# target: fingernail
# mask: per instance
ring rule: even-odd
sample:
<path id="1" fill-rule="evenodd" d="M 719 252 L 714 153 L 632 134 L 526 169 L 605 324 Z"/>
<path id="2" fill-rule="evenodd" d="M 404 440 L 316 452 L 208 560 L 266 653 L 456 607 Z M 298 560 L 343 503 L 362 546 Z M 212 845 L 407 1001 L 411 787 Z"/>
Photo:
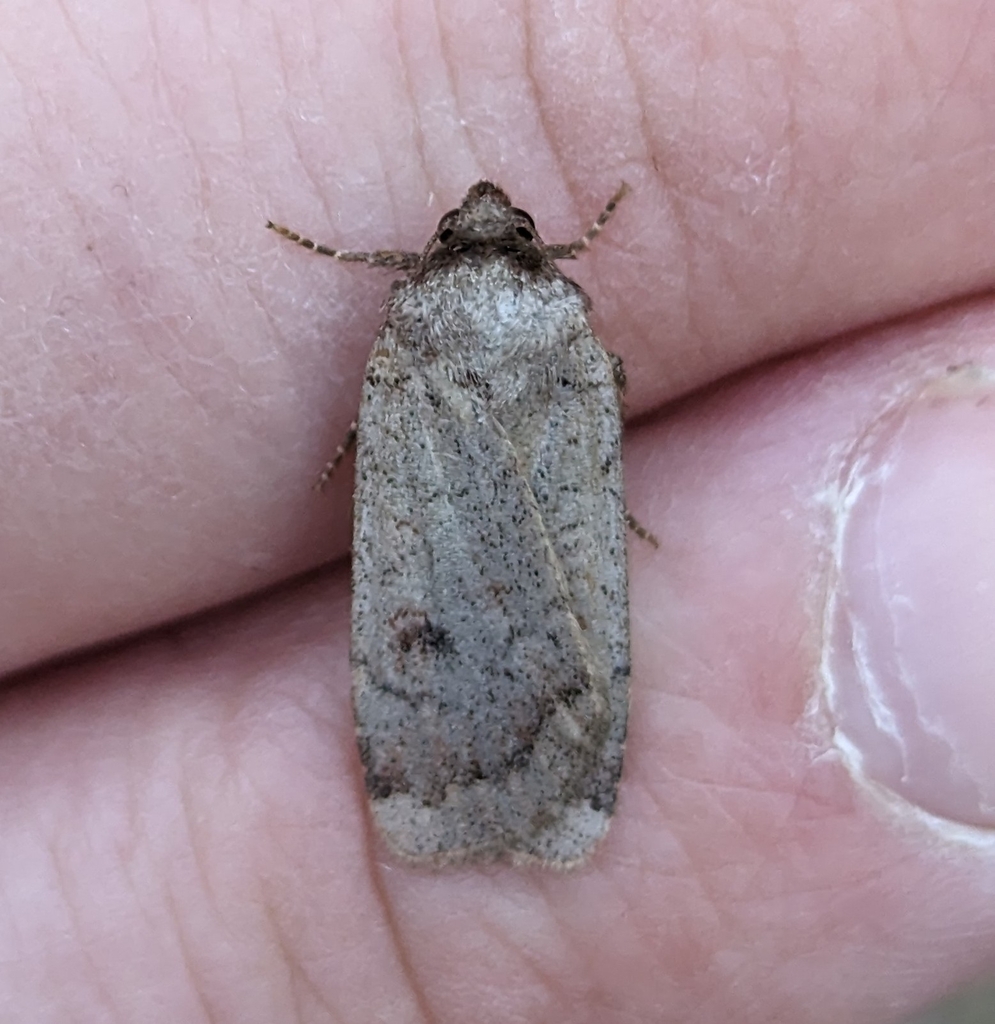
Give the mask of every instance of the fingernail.
<path id="1" fill-rule="evenodd" d="M 823 669 L 840 745 L 857 761 L 863 774 L 934 815 L 973 826 L 995 827 L 995 373 L 972 366 L 950 369 L 945 376 L 889 409 L 870 429 L 850 458 L 837 509 L 836 566 L 827 607 Z"/>

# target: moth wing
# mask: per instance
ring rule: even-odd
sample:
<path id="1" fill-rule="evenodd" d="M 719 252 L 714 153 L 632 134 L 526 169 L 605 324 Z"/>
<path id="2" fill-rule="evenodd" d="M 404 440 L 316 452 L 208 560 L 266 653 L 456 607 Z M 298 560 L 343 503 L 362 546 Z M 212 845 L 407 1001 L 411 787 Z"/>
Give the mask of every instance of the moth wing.
<path id="1" fill-rule="evenodd" d="M 476 386 L 463 382 L 445 358 L 416 358 L 393 338 L 388 325 L 368 363 L 359 421 L 353 557 L 352 653 L 357 731 L 374 817 L 392 849 L 409 859 L 439 861 L 496 856 L 567 863 L 580 859 L 607 826 L 611 808 L 601 806 L 599 773 L 613 721 L 609 689 L 571 604 L 571 597 L 520 455 Z"/>
<path id="2" fill-rule="evenodd" d="M 586 322 L 548 357 L 548 372 L 540 392 L 547 399 L 523 402 L 520 421 L 508 424 L 509 435 L 524 464 L 567 590 L 570 608 L 581 625 L 597 672 L 606 682 L 611 712 L 611 724 L 592 793 L 609 813 L 613 810 L 622 763 L 629 700 L 630 646 L 627 557 L 627 529 L 622 462 L 620 393 L 617 362 L 607 353 Z"/>

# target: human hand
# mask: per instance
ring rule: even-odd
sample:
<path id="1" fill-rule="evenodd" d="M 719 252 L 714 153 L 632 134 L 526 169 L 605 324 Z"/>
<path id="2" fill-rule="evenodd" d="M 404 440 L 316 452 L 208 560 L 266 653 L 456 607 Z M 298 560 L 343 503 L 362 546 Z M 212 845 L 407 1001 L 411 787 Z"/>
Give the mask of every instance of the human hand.
<path id="1" fill-rule="evenodd" d="M 522 18 L 490 5 L 228 8 L 35 6 L 0 29 L 6 60 L 1 467 L 0 617 L 6 670 L 28 669 L 2 697 L 2 1020 L 491 1021 L 872 1022 L 898 1017 L 992 962 L 992 882 L 991 644 L 979 623 L 991 619 L 991 388 L 995 207 L 992 18 L 987 9 L 817 5 L 759 8 L 730 5 L 527 9 Z M 590 252 L 564 268 L 592 294 L 598 335 L 627 365 L 629 505 L 662 546 L 630 540 L 634 669 L 630 737 L 615 824 L 588 866 L 567 875 L 494 868 L 429 873 L 390 862 L 368 828 L 348 703 L 348 471 L 317 499 L 310 484 L 350 422 L 389 276 L 307 256 L 263 230 L 269 216 L 339 246 L 416 248 L 479 176 L 497 179 L 551 241 L 575 238 L 624 176 L 635 188 Z M 903 744 L 870 729 L 859 668 L 881 682 Z M 862 753 L 874 783 L 855 780 L 841 751 Z M 135 633 L 102 654 L 82 648 Z"/>

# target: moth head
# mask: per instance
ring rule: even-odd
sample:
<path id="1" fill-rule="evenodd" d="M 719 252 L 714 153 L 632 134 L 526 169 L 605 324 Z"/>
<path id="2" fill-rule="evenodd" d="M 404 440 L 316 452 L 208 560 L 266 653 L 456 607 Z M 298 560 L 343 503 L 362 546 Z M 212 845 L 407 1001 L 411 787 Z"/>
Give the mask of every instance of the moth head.
<path id="1" fill-rule="evenodd" d="M 463 251 L 482 244 L 522 250 L 543 245 L 532 217 L 523 210 L 513 207 L 508 197 L 502 189 L 488 181 L 480 181 L 469 190 L 460 207 L 445 214 L 439 222 L 436 237 L 437 246 L 456 252 Z"/>

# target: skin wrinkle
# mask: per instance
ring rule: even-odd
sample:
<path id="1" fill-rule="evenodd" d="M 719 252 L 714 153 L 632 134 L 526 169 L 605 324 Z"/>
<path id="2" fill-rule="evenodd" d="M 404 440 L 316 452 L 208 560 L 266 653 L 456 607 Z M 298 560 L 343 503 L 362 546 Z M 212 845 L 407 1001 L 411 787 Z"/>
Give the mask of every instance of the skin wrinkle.
<path id="1" fill-rule="evenodd" d="M 183 125 L 184 133 L 190 146 L 197 183 L 196 195 L 199 202 L 201 218 L 209 230 L 212 223 L 211 209 L 212 181 L 212 176 L 205 163 L 205 158 L 201 153 L 201 147 L 187 131 L 186 121 Z"/>
<path id="2" fill-rule="evenodd" d="M 445 22 L 441 19 L 439 9 L 439 0 L 431 0 L 435 23 L 438 27 L 438 32 L 440 44 L 439 52 L 453 100 L 456 113 L 456 121 L 461 136 L 466 139 L 467 146 L 473 157 L 473 164 L 479 167 L 481 162 L 469 126 L 470 121 L 465 116 L 462 107 L 458 85 L 458 77 L 455 72 L 455 68 L 449 54 L 449 41 L 445 28 Z"/>
<path id="3" fill-rule="evenodd" d="M 441 67 L 458 116 L 456 122 L 460 127 L 460 132 L 466 137 L 466 132 L 463 126 L 465 121 L 460 110 L 458 92 L 452 63 L 448 58 L 446 39 L 441 19 L 437 0 L 431 0 L 432 23 L 434 27 L 438 50 L 441 60 Z M 434 171 L 430 173 L 426 163 L 425 170 L 429 181 L 434 181 L 438 178 Z M 407 61 L 404 68 L 407 74 Z"/>
<path id="4" fill-rule="evenodd" d="M 198 843 L 198 831 L 196 825 L 196 815 L 193 808 L 193 794 L 185 773 L 181 772 L 175 791 L 179 797 L 185 829 L 187 843 L 200 885 L 200 894 L 209 905 L 213 914 L 218 921 L 224 921 L 224 916 L 216 900 L 216 896 L 210 883 L 208 867 Z"/>
<path id="5" fill-rule="evenodd" d="M 410 102 L 409 106 L 415 138 L 415 150 L 424 178 L 429 178 L 425 146 L 425 134 L 419 105 L 414 99 L 416 92 L 413 82 L 409 57 L 404 41 L 407 34 L 399 30 L 400 17 L 398 0 L 395 0 L 392 9 L 391 23 L 394 29 L 394 46 L 398 61 L 404 92 Z"/>
<path id="6" fill-rule="evenodd" d="M 956 82 L 966 67 L 968 59 L 974 48 L 974 41 L 978 34 L 977 30 L 982 17 L 983 10 L 982 5 L 977 4 L 974 11 L 974 16 L 971 20 L 970 31 L 966 32 L 962 50 L 933 103 L 924 115 L 924 120 L 930 119 L 946 100 Z M 902 16 L 904 11 L 903 5 L 898 5 L 896 14 L 899 19 L 905 21 Z"/>
<path id="7" fill-rule="evenodd" d="M 156 85 L 156 96 L 164 96 L 166 111 L 169 118 L 182 132 L 177 133 L 186 143 L 184 150 L 191 161 L 198 186 L 197 191 L 202 218 L 210 224 L 210 198 L 212 176 L 205 165 L 204 158 L 194 136 L 190 134 L 185 117 L 181 113 L 181 106 L 178 102 L 169 76 L 158 72 L 160 67 L 157 60 L 154 65 L 157 71 L 154 77 Z M 147 4 L 149 33 L 153 46 L 153 51 L 161 59 L 165 51 L 154 14 L 156 7 Z"/>
<path id="8" fill-rule="evenodd" d="M 534 980 L 538 981 L 544 991 L 549 991 L 552 987 L 549 983 L 551 978 L 538 968 L 534 958 L 530 958 L 526 955 L 527 943 L 513 940 L 506 928 L 497 928 L 497 921 L 483 921 L 478 931 L 480 935 L 489 940 L 496 948 L 492 960 L 497 961 L 499 954 L 512 955 L 518 964 L 520 969 L 509 971 L 523 990 L 526 986 L 522 973 L 527 970 Z M 544 943 L 543 949 L 549 949 Z"/>
<path id="9" fill-rule="evenodd" d="M 101 997 L 106 1009 L 125 1024 L 116 1008 L 110 990 L 104 980 L 103 975 L 91 951 L 92 947 L 87 932 L 80 919 L 79 913 L 71 896 L 73 889 L 69 879 L 69 871 L 60 854 L 61 840 L 54 836 L 49 845 L 51 862 L 62 898 L 62 903 L 76 939 L 76 949 L 88 966 L 93 985 Z M 71 836 L 67 845 L 74 846 L 77 842 L 76 836 Z"/>
<path id="10" fill-rule="evenodd" d="M 130 868 L 131 864 L 123 863 L 122 869 L 133 889 L 135 896 L 135 906 L 140 920 L 145 926 L 148 934 L 156 934 L 161 927 L 162 923 L 158 914 L 159 908 L 158 904 L 154 909 L 149 905 L 151 901 L 143 897 L 141 880 L 135 877 Z"/>
<path id="11" fill-rule="evenodd" d="M 787 110 L 782 136 L 782 146 L 777 150 L 778 158 L 786 152 L 791 157 L 788 169 L 785 174 L 786 183 L 784 201 L 798 199 L 798 179 L 796 162 L 794 158 L 798 150 L 798 141 L 801 136 L 798 103 L 797 85 L 802 76 L 799 71 L 804 65 L 797 18 L 786 18 L 782 26 L 788 39 L 782 55 L 788 68 L 782 79 L 787 83 L 784 94 Z"/>
<path id="12" fill-rule="evenodd" d="M 520 966 L 520 970 L 510 972 L 516 979 L 521 980 L 526 970 L 538 984 L 540 991 L 548 995 L 555 991 L 562 994 L 563 990 L 556 972 L 544 970 L 539 964 L 539 956 L 529 956 L 530 945 L 526 942 L 514 939 L 507 928 L 498 929 L 495 925 L 484 924 L 480 929 L 480 933 L 490 938 L 504 951 L 513 955 Z M 560 937 L 559 949 L 566 949 L 576 945 L 567 938 L 564 933 L 565 926 L 555 914 L 549 914 L 545 920 L 547 924 L 551 921 Z M 550 942 L 543 941 L 540 948 L 545 955 L 550 952 Z M 550 956 L 543 958 L 553 962 L 557 961 L 555 957 Z M 570 1000 L 563 1000 L 564 1005 L 569 1005 Z"/>
<path id="13" fill-rule="evenodd" d="M 801 62 L 798 27 L 796 18 L 787 16 L 777 23 L 785 37 L 783 44 L 776 52 L 772 46 L 767 55 L 775 58 L 781 70 L 780 80 L 781 96 L 786 108 L 784 119 L 780 129 L 779 145 L 774 147 L 772 157 L 765 170 L 769 181 L 773 168 L 785 152 L 792 155 L 797 153 L 797 142 L 800 134 L 798 130 L 797 85 L 802 76 L 798 72 Z M 780 176 L 788 183 L 778 205 L 790 205 L 788 200 L 796 198 L 796 176 L 791 174 Z M 791 288 L 797 288 L 803 276 L 804 268 L 799 266 L 795 272 L 795 279 L 791 283 Z M 770 187 L 765 183 L 764 195 L 769 201 Z M 795 169 L 793 159 L 790 168 Z"/>
<path id="14" fill-rule="evenodd" d="M 406 982 L 413 1002 L 424 1024 L 429 1024 L 441 1020 L 430 1008 L 426 992 L 421 985 L 401 929 L 394 913 L 392 904 L 387 892 L 377 854 L 379 839 L 375 832 L 370 814 L 363 813 L 362 826 L 366 855 L 362 859 L 366 866 L 370 892 L 379 908 L 394 952 L 394 958 L 401 975 Z M 360 804 L 365 803 L 366 797 L 364 786 L 358 772 L 353 772 L 353 781 Z"/>
<path id="15" fill-rule="evenodd" d="M 16 943 L 21 949 L 23 956 L 24 948 L 24 937 L 18 921 L 14 914 L 11 902 L 8 882 L 7 878 L 0 878 L 0 918 L 3 934 L 12 934 Z M 17 952 L 13 952 L 7 956 L 18 957 Z"/>
<path id="16" fill-rule="evenodd" d="M 709 363 L 721 346 L 720 340 L 710 340 L 710 332 L 703 329 L 697 310 L 700 304 L 696 301 L 693 281 L 697 265 L 696 254 L 702 251 L 710 251 L 714 246 L 701 246 L 701 240 L 692 229 L 692 218 L 688 212 L 692 204 L 702 202 L 694 182 L 689 190 L 675 179 L 670 184 L 669 194 L 672 198 L 669 207 L 675 213 L 674 222 L 683 240 L 683 258 L 679 264 L 685 268 L 684 309 L 685 332 L 695 339 L 702 360 Z M 696 80 L 689 89 L 690 124 L 708 124 L 710 114 L 703 105 L 702 70 L 709 62 L 712 49 L 708 36 L 709 26 L 703 19 L 699 24 L 699 35 L 692 40 L 696 50 L 696 59 L 691 62 Z"/>
<path id="17" fill-rule="evenodd" d="M 918 90 L 917 99 L 924 108 L 915 123 L 924 125 L 931 121 L 936 111 L 946 100 L 950 90 L 963 69 L 971 50 L 982 9 L 980 5 L 976 6 L 960 54 L 942 84 L 936 89 L 931 88 L 931 83 L 936 77 L 923 57 L 922 47 L 918 45 L 904 6 L 898 4 L 892 9 L 892 16 L 897 21 L 903 46 L 902 51 L 909 63 L 909 67 L 917 73 L 916 85 Z M 935 99 L 929 100 L 935 91 Z"/>
<path id="18" fill-rule="evenodd" d="M 279 339 L 283 351 L 288 352 L 292 351 L 291 340 L 284 331 L 280 329 L 278 320 L 270 306 L 264 299 L 265 296 L 276 296 L 275 291 L 264 282 L 259 275 L 250 274 L 245 277 L 244 283 L 247 293 L 251 296 L 254 307 L 261 315 L 269 326 L 270 339 Z"/>
<path id="19" fill-rule="evenodd" d="M 776 910 L 778 905 L 786 899 L 801 897 L 828 895 L 834 899 L 839 897 L 840 891 L 839 884 L 826 883 L 825 885 L 807 885 L 793 887 L 789 890 L 780 889 L 765 892 L 759 886 L 755 886 L 749 897 L 739 897 L 735 891 L 728 892 L 725 898 L 728 904 L 733 907 L 754 907 L 759 909 L 772 908 Z M 848 878 L 846 895 L 848 899 L 859 899 L 860 893 L 856 891 L 859 887 L 878 883 L 890 876 L 894 866 L 890 864 L 886 870 L 881 868 Z M 758 867 L 755 877 L 761 872 Z"/>
<path id="20" fill-rule="evenodd" d="M 140 885 L 133 872 L 141 852 L 149 846 L 152 837 L 145 826 L 145 815 L 140 813 L 137 788 L 133 783 L 133 777 L 123 786 L 124 798 L 124 815 L 127 829 L 123 837 L 116 842 L 115 847 L 121 868 L 126 874 L 136 894 L 140 893 Z M 139 907 L 151 927 L 152 921 L 139 900 Z M 133 767 L 134 762 L 131 758 L 134 752 L 130 750 L 129 758 Z"/>
<path id="21" fill-rule="evenodd" d="M 288 76 L 288 65 L 281 25 L 274 13 L 271 18 L 272 28 L 272 36 L 276 44 L 278 63 L 283 84 L 285 96 L 290 97 L 292 92 Z M 309 177 L 297 133 L 296 133 L 289 103 L 281 106 L 287 128 L 287 133 L 297 158 L 297 164 L 305 175 Z M 311 183 L 318 192 L 316 184 L 312 179 Z M 326 217 L 329 212 L 326 207 Z"/>
<path id="22" fill-rule="evenodd" d="M 145 345 L 151 359 L 159 362 L 160 366 L 175 382 L 179 392 L 191 400 L 204 416 L 206 422 L 210 422 L 210 412 L 208 407 L 205 403 L 205 398 L 200 391 L 191 389 L 190 385 L 182 379 L 181 371 L 172 360 L 163 360 L 158 353 Z"/>
<path id="23" fill-rule="evenodd" d="M 566 185 L 575 209 L 576 205 L 572 191 L 569 187 L 566 169 L 554 141 L 554 136 L 549 126 L 535 72 L 536 67 L 532 9 L 531 4 L 526 0 L 522 5 L 522 17 L 521 21 L 523 37 L 523 80 L 528 83 L 533 109 L 543 137 L 550 152 L 557 176 Z"/>
<path id="24" fill-rule="evenodd" d="M 655 150 L 651 143 L 652 136 L 647 115 L 648 106 L 645 88 L 637 71 L 628 42 L 628 36 L 626 32 L 619 30 L 615 32 L 615 40 L 619 46 L 622 55 L 624 72 L 631 87 L 632 97 L 639 110 L 639 133 L 642 144 L 641 156 L 633 159 L 644 164 L 655 161 Z M 617 21 L 621 23 L 624 19 L 624 10 Z"/>
<path id="25" fill-rule="evenodd" d="M 205 50 L 209 52 L 212 48 L 219 54 L 223 52 L 222 47 L 217 45 L 217 38 L 211 16 L 211 9 L 210 5 L 204 5 L 199 11 L 204 30 Z"/>
<path id="26" fill-rule="evenodd" d="M 424 140 L 421 128 L 421 117 L 413 93 L 407 88 L 410 84 L 407 77 L 407 68 L 399 38 L 403 34 L 398 31 L 396 20 L 392 17 L 390 22 L 394 43 L 394 51 L 402 69 L 402 83 L 405 89 L 403 99 L 407 101 L 408 114 L 415 124 L 417 137 L 416 150 L 419 156 L 419 165 L 425 174 L 425 155 L 422 147 Z M 384 194 L 390 207 L 390 223 L 394 225 L 395 234 L 399 225 L 403 222 L 394 192 L 395 176 L 389 173 L 387 169 L 390 165 L 390 145 L 385 160 L 384 147 L 379 133 L 372 136 L 380 163 Z M 401 205 L 406 208 L 410 205 L 410 198 L 405 195 L 401 201 Z"/>
<path id="27" fill-rule="evenodd" d="M 66 26 L 71 36 L 78 46 L 80 51 L 90 63 L 101 70 L 105 81 L 114 92 L 123 109 L 133 118 L 137 117 L 136 111 L 129 102 L 127 92 L 121 89 L 111 72 L 106 59 L 100 51 L 95 51 L 87 45 L 67 5 L 65 0 L 56 0 L 56 5 L 62 15 Z"/>
<path id="28" fill-rule="evenodd" d="M 547 1006 L 555 1000 L 559 1005 L 565 1007 L 577 1003 L 566 984 L 555 970 L 545 971 L 538 966 L 536 957 L 530 958 L 526 957 L 526 948 L 523 942 L 518 949 L 518 960 L 526 966 L 532 976 L 538 984 L 542 999 Z M 590 982 L 585 982 L 584 991 L 590 995 L 591 989 Z M 562 933 L 564 926 L 557 921 L 558 928 Z M 590 1004 L 585 1000 L 586 1005 Z"/>
<path id="29" fill-rule="evenodd" d="M 183 120 L 176 107 L 174 92 L 170 77 L 162 72 L 161 65 L 165 51 L 154 14 L 156 8 L 150 3 L 145 5 L 148 12 L 147 24 L 154 57 L 153 65 L 154 69 L 152 76 L 157 103 L 162 102 L 165 108 L 164 112 L 172 123 L 176 125 L 183 125 Z M 191 151 L 196 148 L 188 145 L 186 152 L 196 160 L 196 155 Z"/>
<path id="30" fill-rule="evenodd" d="M 700 349 L 704 348 L 697 333 L 690 330 L 692 322 L 691 309 L 691 269 L 693 265 L 691 258 L 693 250 L 690 241 L 690 234 L 686 212 L 680 202 L 680 193 L 675 180 L 666 174 L 667 166 L 666 158 L 658 162 L 654 156 L 653 165 L 658 180 L 657 194 L 661 196 L 668 210 L 670 223 L 676 230 L 676 239 L 680 240 L 682 253 L 681 258 L 673 262 L 681 268 L 682 286 L 680 292 L 685 330 L 698 340 Z M 662 406 L 658 404 L 640 412 L 640 416 L 651 415 Z"/>
<path id="31" fill-rule="evenodd" d="M 249 136 L 242 92 L 236 72 L 230 57 L 226 54 L 226 63 L 231 90 L 233 103 L 235 107 L 239 132 L 241 139 L 241 148 L 246 160 L 250 158 L 246 152 L 246 141 Z M 225 53 L 223 47 L 220 52 Z"/>
<path id="32" fill-rule="evenodd" d="M 392 147 L 388 144 L 385 151 L 382 133 L 370 131 L 370 141 L 378 159 L 379 167 L 378 167 L 381 186 L 380 192 L 385 198 L 390 211 L 389 221 L 394 227 L 395 231 L 401 222 L 398 205 L 394 190 L 394 177 L 389 171 L 391 161 L 390 154 Z M 396 39 L 397 33 L 395 25 L 394 35 Z M 409 111 L 415 105 L 411 104 Z"/>
<path id="33" fill-rule="evenodd" d="M 187 979 L 188 989 L 202 1009 L 205 1021 L 214 1021 L 215 1017 L 200 983 L 202 973 L 196 969 L 196 958 L 188 946 L 182 925 L 184 918 L 170 886 L 166 884 L 163 891 L 163 904 L 174 921 L 173 934 L 175 938 L 175 948 L 179 953 Z"/>
<path id="34" fill-rule="evenodd" d="M 314 982 L 298 958 L 292 953 L 293 943 L 288 941 L 283 929 L 278 922 L 275 906 L 267 899 L 262 899 L 260 903 L 263 914 L 268 924 L 272 942 L 278 953 L 279 960 L 287 970 L 286 985 L 293 1007 L 294 1019 L 301 1022 L 306 1020 L 302 999 L 302 989 L 313 996 L 315 1003 L 325 1010 L 330 1020 L 344 1021 L 349 1018 L 336 1010 L 325 996 L 321 986 Z M 334 990 L 329 988 L 329 994 Z"/>
<path id="35" fill-rule="evenodd" d="M 902 5 L 896 5 L 893 9 L 893 15 L 898 23 L 900 37 L 903 43 L 903 51 L 909 62 L 910 67 L 917 71 L 919 79 L 918 84 L 920 88 L 919 100 L 924 98 L 923 81 L 927 74 L 927 69 L 924 61 L 921 47 L 915 42 L 915 35 L 911 27 L 910 18 L 903 17 L 904 9 Z M 972 24 L 972 29 L 976 26 L 976 22 Z M 927 112 L 932 115 L 932 109 Z"/>
<path id="36" fill-rule="evenodd" d="M 684 774 L 683 779 L 688 782 L 696 782 L 710 792 L 718 795 L 735 794 L 766 795 L 791 795 L 787 788 L 781 791 L 771 789 L 770 785 L 757 785 L 753 786 L 745 784 L 723 783 L 715 783 L 701 779 L 695 780 Z"/>
<path id="37" fill-rule="evenodd" d="M 537 116 L 543 135 L 551 152 L 553 165 L 557 168 L 559 178 L 563 181 L 575 218 L 583 223 L 582 204 L 578 201 L 572 176 L 567 173 L 569 167 L 560 156 L 553 132 L 549 129 L 543 112 L 547 105 L 541 100 L 541 93 L 533 70 L 535 66 L 532 25 L 534 20 L 526 16 L 523 20 L 525 63 L 525 78 L 531 85 Z M 628 78 L 632 82 L 632 73 L 629 53 L 621 34 L 616 30 L 614 37 L 622 52 Z M 640 136 L 643 140 L 642 161 L 647 158 L 645 108 L 640 103 Z M 597 260 L 591 260 L 587 272 L 592 282 L 600 282 Z M 531 4 L 525 3 L 526 14 L 531 13 Z M 633 88 L 634 95 L 638 99 L 638 91 Z M 623 419 L 626 412 L 623 406 Z"/>
<path id="38" fill-rule="evenodd" d="M 321 24 L 315 10 L 320 6 L 324 7 L 319 0 L 307 0 L 307 10 L 309 17 L 309 24 L 306 31 L 302 30 L 300 36 L 301 40 L 306 40 L 313 46 L 317 67 L 319 71 L 319 86 L 324 79 L 320 72 L 325 66 L 325 36 L 321 29 Z M 342 15 L 341 5 L 336 5 L 336 13 Z M 308 59 L 308 71 L 312 71 L 311 63 Z"/>
<path id="39" fill-rule="evenodd" d="M 697 883 L 701 901 L 711 908 L 714 918 L 714 923 L 724 936 L 726 948 L 740 946 L 751 941 L 752 936 L 745 934 L 741 918 L 736 916 L 734 912 L 736 908 L 735 892 L 728 882 L 726 876 L 730 863 L 735 863 L 735 857 L 724 861 L 713 870 L 706 869 L 696 866 L 692 874 Z M 755 877 L 761 872 L 761 865 L 756 865 L 749 877 Z M 747 877 L 744 873 L 739 875 L 741 879 Z"/>
<path id="40" fill-rule="evenodd" d="M 288 75 L 289 71 L 286 51 L 284 45 L 284 39 L 279 22 L 274 15 L 272 19 L 273 25 L 273 36 L 276 42 L 279 68 L 284 86 L 284 92 L 288 102 L 280 107 L 285 113 L 284 119 L 287 126 L 287 133 L 297 159 L 295 163 L 310 185 L 313 193 L 324 211 L 326 220 L 330 223 L 335 223 L 328 201 L 328 197 L 310 170 L 309 162 L 305 159 L 293 114 L 294 107 L 291 101 L 293 93 Z"/>

